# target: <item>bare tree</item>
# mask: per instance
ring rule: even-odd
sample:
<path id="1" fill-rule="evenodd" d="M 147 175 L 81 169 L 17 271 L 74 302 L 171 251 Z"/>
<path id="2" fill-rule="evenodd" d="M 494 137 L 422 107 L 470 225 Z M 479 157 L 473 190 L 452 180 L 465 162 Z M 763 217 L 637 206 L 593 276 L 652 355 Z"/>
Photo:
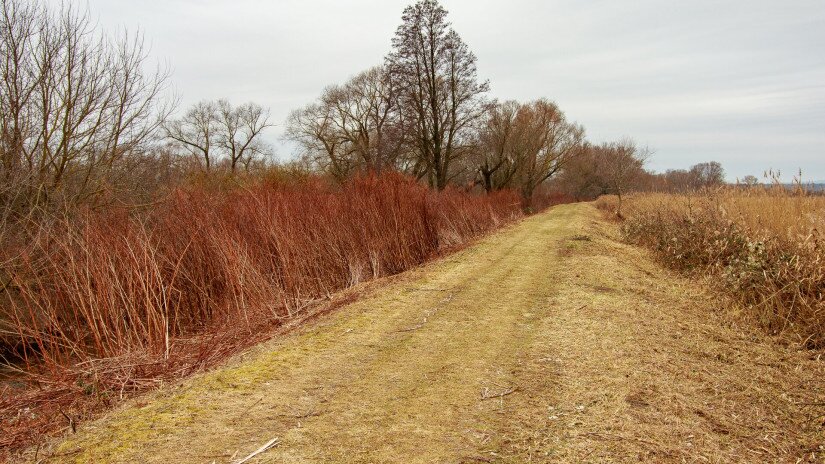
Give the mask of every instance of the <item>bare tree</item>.
<path id="1" fill-rule="evenodd" d="M 28 204 L 44 204 L 59 194 L 66 201 L 84 201 L 103 191 L 112 167 L 127 154 L 139 151 L 153 141 L 156 130 L 168 113 L 169 107 L 160 102 L 168 76 L 165 70 L 146 71 L 147 59 L 142 37 L 125 34 L 115 39 L 99 35 L 94 30 L 89 14 L 65 5 L 54 11 L 41 4 L 25 0 L 0 0 L 0 150 L 0 177 L 5 184 L 17 187 L 5 191 L 3 201 L 8 206 L 10 199 Z"/>
<path id="2" fill-rule="evenodd" d="M 515 101 L 507 101 L 502 103 L 496 102 L 492 103 L 487 106 L 486 114 L 479 130 L 473 159 L 482 185 L 487 192 L 504 188 L 510 185 L 518 169 L 518 164 L 514 158 L 512 150 L 517 115 L 520 107 L 519 103 Z"/>
<path id="3" fill-rule="evenodd" d="M 366 169 L 378 172 L 385 168 L 394 168 L 404 153 L 407 140 L 405 121 L 401 113 L 397 93 L 385 67 L 374 67 L 356 76 L 341 87 L 327 94 L 327 101 L 335 106 L 340 131 Z"/>
<path id="4" fill-rule="evenodd" d="M 520 165 L 518 179 L 523 198 L 527 201 L 531 199 L 536 187 L 559 172 L 570 159 L 581 149 L 585 130 L 581 126 L 567 121 L 563 112 L 553 103 L 544 98 L 522 106 L 517 116 L 517 131 L 514 155 Z"/>
<path id="5" fill-rule="evenodd" d="M 164 125 L 167 138 L 176 142 L 187 152 L 195 157 L 203 160 L 205 170 L 209 172 L 215 160 L 214 146 L 218 127 L 217 109 L 214 102 L 203 101 L 196 104 L 186 112 L 182 118 L 170 121 Z"/>
<path id="6" fill-rule="evenodd" d="M 756 176 L 752 175 L 747 175 L 742 178 L 741 182 L 746 186 L 753 187 L 759 185 L 759 180 Z"/>
<path id="7" fill-rule="evenodd" d="M 689 172 L 692 182 L 692 187 L 696 189 L 701 188 L 708 188 L 720 186 L 725 183 L 725 175 L 724 170 L 719 162 L 713 161 L 709 162 L 699 163 L 690 168 Z"/>
<path id="8" fill-rule="evenodd" d="M 288 117 L 285 137 L 299 145 L 303 151 L 301 155 L 305 162 L 313 168 L 323 170 L 339 181 L 345 180 L 357 167 L 346 149 L 342 147 L 343 141 L 335 130 L 334 115 L 329 107 L 320 103 L 313 103 L 303 108 L 293 111 Z"/>
<path id="9" fill-rule="evenodd" d="M 563 113 L 555 104 L 545 99 L 541 99 L 524 104 L 513 101 L 488 105 L 484 119 L 478 132 L 474 158 L 481 181 L 487 191 L 509 188 L 520 189 L 525 202 L 529 202 L 538 186 L 558 173 L 582 149 L 584 133 L 582 126 L 567 121 Z"/>
<path id="10" fill-rule="evenodd" d="M 628 138 L 618 142 L 602 144 L 595 149 L 611 192 L 618 196 L 616 215 L 621 217 L 621 211 L 623 196 L 633 188 L 634 184 L 644 172 L 643 166 L 651 154 L 648 149 L 639 149 L 633 141 Z"/>
<path id="11" fill-rule="evenodd" d="M 453 161 L 467 153 L 466 148 L 470 141 L 472 126 L 481 115 L 483 108 L 480 98 L 488 89 L 488 84 L 477 80 L 476 57 L 453 29 L 447 19 L 447 11 L 435 0 L 421 0 L 404 10 L 401 23 L 392 41 L 393 49 L 386 60 L 391 76 L 400 93 L 403 113 L 411 123 L 417 154 L 418 168 L 421 176 L 426 176 L 433 187 L 443 189 L 455 173 L 451 171 Z"/>
<path id="12" fill-rule="evenodd" d="M 563 191 L 571 195 L 577 200 L 592 200 L 611 191 L 602 158 L 598 152 L 599 148 L 585 142 L 580 151 L 566 163 L 559 176 L 557 186 Z"/>
<path id="13" fill-rule="evenodd" d="M 236 173 L 238 165 L 248 166 L 256 156 L 269 154 L 269 149 L 263 142 L 260 137 L 264 129 L 272 126 L 269 122 L 269 112 L 256 103 L 248 103 L 235 107 L 224 99 L 216 101 L 203 101 L 194 105 L 179 119 L 170 121 L 164 125 L 166 137 L 179 145 L 184 151 L 201 160 L 206 171 L 210 172 L 217 162 L 223 159 L 227 160 L 232 174 Z"/>
<path id="14" fill-rule="evenodd" d="M 381 171 L 388 168 L 404 168 L 408 165 L 407 154 L 408 136 L 403 116 L 399 110 L 398 96 L 384 67 L 375 67 L 359 74 L 342 85 L 329 86 L 323 93 L 318 101 L 292 113 L 288 120 L 286 137 L 300 145 L 305 155 L 317 166 L 341 181 L 357 171 Z"/>
<path id="15" fill-rule="evenodd" d="M 273 126 L 268 122 L 269 112 L 257 104 L 251 102 L 234 107 L 226 100 L 219 100 L 216 105 L 217 111 L 217 125 L 219 129 L 217 133 L 217 140 L 229 160 L 231 173 L 235 173 L 239 162 L 247 167 L 256 156 L 268 154 L 268 149 L 260 139 L 261 132 L 266 128 Z"/>

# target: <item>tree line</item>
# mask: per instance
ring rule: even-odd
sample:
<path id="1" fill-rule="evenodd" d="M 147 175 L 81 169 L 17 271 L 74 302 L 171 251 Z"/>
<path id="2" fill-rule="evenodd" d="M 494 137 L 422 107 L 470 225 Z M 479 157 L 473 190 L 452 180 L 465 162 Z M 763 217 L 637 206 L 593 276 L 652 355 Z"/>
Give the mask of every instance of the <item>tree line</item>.
<path id="1" fill-rule="evenodd" d="M 286 127 L 286 138 L 299 146 L 301 161 L 311 169 L 323 172 L 340 181 L 359 173 L 392 169 L 407 173 L 440 190 L 451 184 L 492 192 L 505 189 L 518 190 L 527 204 L 540 189 L 556 189 L 579 199 L 591 199 L 601 194 L 613 193 L 619 196 L 632 189 L 688 190 L 724 183 L 724 173 L 716 162 L 698 164 L 689 170 L 675 170 L 659 175 L 648 172 L 643 167 L 651 152 L 628 139 L 598 144 L 587 142 L 584 127 L 568 118 L 558 105 L 545 97 L 527 102 L 493 100 L 486 97 L 490 84 L 477 76 L 476 57 L 447 20 L 447 11 L 435 0 L 422 0 L 406 8 L 384 62 L 356 75 L 344 83 L 328 86 L 316 100 L 290 114 Z"/>
<path id="2" fill-rule="evenodd" d="M 256 103 L 235 104 L 223 99 L 199 102 L 173 118 L 177 102 L 168 96 L 169 69 L 152 66 L 142 36 L 125 32 L 115 37 L 98 34 L 88 13 L 66 4 L 55 9 L 30 0 L 0 0 L 0 201 L 7 216 L 54 204 L 96 203 L 105 200 L 140 201 L 194 173 L 239 176 L 278 168 L 262 135 L 273 126 L 269 110 Z M 490 83 L 478 77 L 475 55 L 450 24 L 447 11 L 435 0 L 421 0 L 405 9 L 385 60 L 342 83 L 328 86 L 315 101 L 291 112 L 283 136 L 299 149 L 290 169 L 320 173 L 340 182 L 358 174 L 391 170 L 403 172 L 438 190 L 450 185 L 489 192 L 507 189 L 519 191 L 527 204 L 537 192 L 555 189 L 579 199 L 643 188 L 685 190 L 723 182 L 723 172 L 717 163 L 703 163 L 688 170 L 651 174 L 643 168 L 650 151 L 628 139 L 597 145 L 586 140 L 584 126 L 570 120 L 554 102 L 544 97 L 525 102 L 495 100 L 488 97 Z"/>
<path id="3" fill-rule="evenodd" d="M 584 127 L 568 119 L 556 104 L 544 98 L 524 103 L 513 101 L 500 102 L 486 98 L 490 83 L 478 79 L 475 56 L 447 19 L 447 11 L 435 0 L 422 0 L 404 10 L 401 24 L 392 40 L 392 49 L 382 63 L 357 75 L 343 84 L 327 87 L 317 100 L 290 114 L 285 135 L 300 147 L 302 159 L 310 166 L 341 180 L 360 172 L 396 169 L 427 182 L 433 188 L 442 189 L 450 184 L 479 186 L 488 192 L 504 189 L 518 190 L 528 200 L 540 185 L 560 172 L 566 163 L 585 149 Z"/>

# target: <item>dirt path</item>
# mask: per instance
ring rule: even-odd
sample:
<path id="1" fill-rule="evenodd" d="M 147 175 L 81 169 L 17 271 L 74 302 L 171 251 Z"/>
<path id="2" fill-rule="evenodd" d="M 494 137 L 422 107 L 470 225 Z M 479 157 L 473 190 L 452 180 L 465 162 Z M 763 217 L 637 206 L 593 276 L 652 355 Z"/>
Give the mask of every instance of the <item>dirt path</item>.
<path id="1" fill-rule="evenodd" d="M 97 422 L 83 426 L 76 436 L 58 446 L 52 462 L 234 462 L 277 436 L 279 444 L 250 461 L 289 463 L 330 462 L 629 462 L 648 461 L 755 462 L 821 462 L 825 452 L 825 362 L 811 360 L 811 354 L 783 348 L 715 311 L 710 297 L 699 286 L 661 270 L 641 251 L 617 242 L 615 226 L 603 222 L 590 204 L 562 206 L 528 219 L 443 260 L 411 272 L 300 330 L 259 348 L 226 367 L 133 402 Z"/>

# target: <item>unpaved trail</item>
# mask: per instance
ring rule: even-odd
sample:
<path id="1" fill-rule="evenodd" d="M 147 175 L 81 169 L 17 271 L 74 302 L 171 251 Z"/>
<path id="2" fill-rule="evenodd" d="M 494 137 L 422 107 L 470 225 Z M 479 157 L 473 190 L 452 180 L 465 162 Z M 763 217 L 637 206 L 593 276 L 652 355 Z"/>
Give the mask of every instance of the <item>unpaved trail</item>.
<path id="1" fill-rule="evenodd" d="M 249 461 L 257 463 L 372 462 L 436 463 L 489 462 L 822 462 L 825 442 L 825 362 L 771 341 L 714 307 L 713 299 L 697 285 L 661 269 L 641 250 L 619 243 L 615 225 L 603 222 L 591 204 L 560 206 L 503 230 L 458 253 L 391 280 L 357 301 L 256 349 L 221 368 L 134 401 L 94 423 L 82 425 L 78 433 L 56 447 L 51 462 L 234 462 L 277 436 L 280 444 Z"/>

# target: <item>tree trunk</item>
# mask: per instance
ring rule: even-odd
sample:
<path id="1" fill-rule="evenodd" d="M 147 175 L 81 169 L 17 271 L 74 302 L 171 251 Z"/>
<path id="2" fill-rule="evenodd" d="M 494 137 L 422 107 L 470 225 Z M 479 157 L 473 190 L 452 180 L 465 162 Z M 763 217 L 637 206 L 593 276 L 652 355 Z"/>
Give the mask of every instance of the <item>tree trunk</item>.
<path id="1" fill-rule="evenodd" d="M 481 170 L 483 183 L 483 187 L 488 194 L 492 193 L 493 189 L 492 180 L 492 172 L 484 169 Z"/>

